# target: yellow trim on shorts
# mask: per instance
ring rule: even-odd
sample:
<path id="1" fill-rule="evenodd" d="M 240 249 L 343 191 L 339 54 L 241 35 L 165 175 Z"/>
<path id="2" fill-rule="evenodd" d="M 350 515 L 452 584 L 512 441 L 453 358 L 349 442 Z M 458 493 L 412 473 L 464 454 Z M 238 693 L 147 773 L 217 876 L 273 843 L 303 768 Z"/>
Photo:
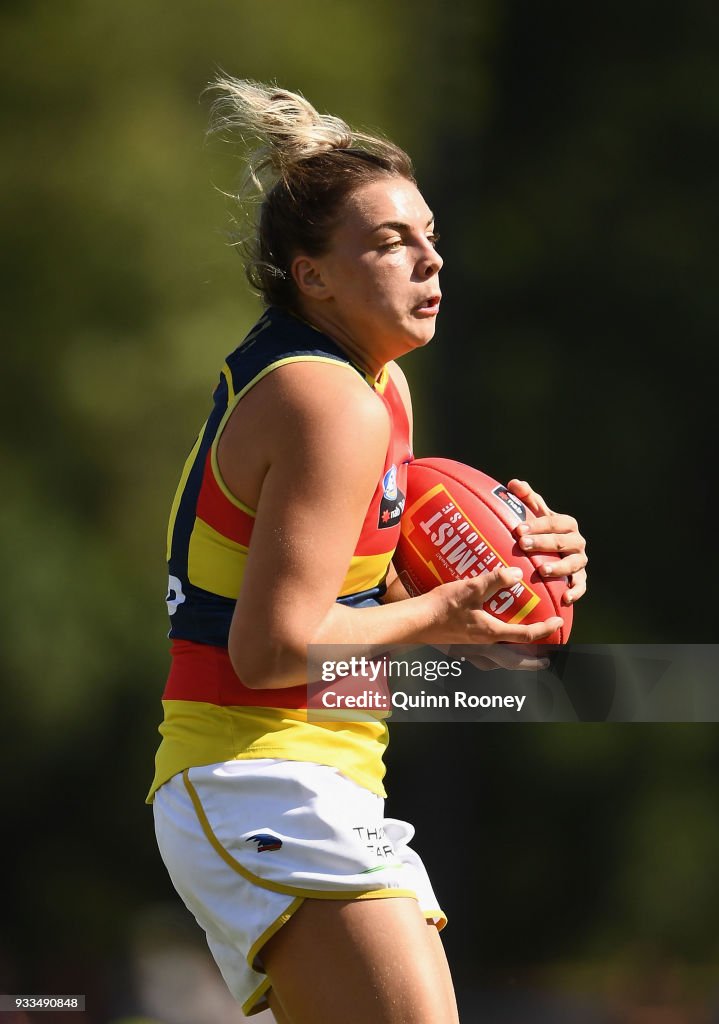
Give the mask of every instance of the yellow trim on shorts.
<path id="1" fill-rule="evenodd" d="M 428 923 L 434 924 L 439 932 L 446 926 L 448 920 L 441 908 L 429 909 L 431 910 L 422 911 L 423 916 L 427 919 Z M 433 918 L 439 918 L 439 923 L 435 922 Z"/>
<path id="2" fill-rule="evenodd" d="M 255 971 L 254 964 L 254 960 L 259 951 L 264 945 L 291 917 L 304 901 L 304 897 L 296 897 L 290 905 L 265 929 L 257 940 L 253 943 L 248 952 L 246 957 L 249 968 Z"/>
<path id="3" fill-rule="evenodd" d="M 248 881 L 263 888 L 286 895 L 318 899 L 352 900 L 394 897 L 403 897 L 418 900 L 417 892 L 408 889 L 354 890 L 331 891 L 299 888 L 263 879 L 246 868 L 224 848 L 214 833 L 203 808 L 197 791 L 189 779 L 189 770 L 187 767 L 182 773 L 185 786 L 203 831 L 210 844 L 227 865 Z"/>
<path id="4" fill-rule="evenodd" d="M 254 1013 L 258 1013 L 263 1011 L 265 1007 L 259 1007 L 254 1010 L 252 1009 L 256 1004 L 265 994 L 271 987 L 271 980 L 266 976 L 261 983 L 248 999 L 241 1005 L 242 1011 L 246 1016 L 250 1016 Z"/>
<path id="5" fill-rule="evenodd" d="M 255 957 L 264 945 L 291 917 L 304 901 L 304 897 L 297 897 L 268 927 L 252 945 L 246 956 L 247 963 L 251 970 L 255 970 L 253 965 Z M 271 979 L 265 973 L 265 977 L 258 987 L 242 1005 L 242 1010 L 245 1015 L 249 1016 L 258 1002 L 271 987 Z M 256 1008 L 254 1012 L 261 1012 L 261 1008 Z"/>

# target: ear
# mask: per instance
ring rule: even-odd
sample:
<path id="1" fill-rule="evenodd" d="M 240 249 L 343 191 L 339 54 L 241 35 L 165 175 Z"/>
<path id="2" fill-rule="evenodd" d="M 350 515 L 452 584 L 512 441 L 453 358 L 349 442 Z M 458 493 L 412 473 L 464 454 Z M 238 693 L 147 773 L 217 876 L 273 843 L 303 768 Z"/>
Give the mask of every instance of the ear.
<path id="1" fill-rule="evenodd" d="M 301 294 L 309 298 L 320 300 L 330 298 L 328 285 L 323 274 L 320 261 L 305 255 L 299 255 L 292 261 L 290 269 L 293 278 Z"/>

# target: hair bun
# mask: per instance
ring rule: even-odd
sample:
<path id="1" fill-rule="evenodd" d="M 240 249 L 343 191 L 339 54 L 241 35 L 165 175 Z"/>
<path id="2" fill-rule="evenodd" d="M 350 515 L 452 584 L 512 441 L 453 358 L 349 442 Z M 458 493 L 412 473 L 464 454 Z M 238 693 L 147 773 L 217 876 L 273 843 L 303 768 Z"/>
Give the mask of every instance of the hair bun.
<path id="1" fill-rule="evenodd" d="M 244 257 L 246 277 L 268 305 L 272 304 L 301 315 L 297 290 L 292 274 L 292 260 L 298 252 L 315 255 L 325 252 L 349 194 L 385 175 L 402 177 L 415 182 L 411 160 L 402 149 L 380 136 L 352 130 L 342 119 L 318 112 L 302 95 L 278 87 L 221 75 L 209 88 L 217 94 L 212 109 L 210 131 L 241 139 L 248 147 L 245 157 L 247 174 L 237 193 L 230 194 L 237 201 L 241 231 L 235 231 L 233 243 Z"/>
<path id="2" fill-rule="evenodd" d="M 255 173 L 269 167 L 280 177 L 286 177 L 299 162 L 333 149 L 345 149 L 351 147 L 356 137 L 349 126 L 340 118 L 320 113 L 300 94 L 252 81 L 236 79 L 229 76 L 219 76 L 209 88 L 220 93 L 213 105 L 211 131 L 237 133 L 242 138 L 252 138 L 261 145 L 254 166 Z"/>

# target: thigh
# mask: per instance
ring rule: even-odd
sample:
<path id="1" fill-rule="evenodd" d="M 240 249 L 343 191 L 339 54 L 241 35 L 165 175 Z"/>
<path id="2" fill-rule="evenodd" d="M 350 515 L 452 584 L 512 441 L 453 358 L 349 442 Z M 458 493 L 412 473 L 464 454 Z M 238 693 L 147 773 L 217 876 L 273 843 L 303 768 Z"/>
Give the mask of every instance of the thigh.
<path id="1" fill-rule="evenodd" d="M 260 955 L 273 987 L 273 1003 L 291 1024 L 366 1024 L 370 1020 L 375 1024 L 457 1024 L 457 1010 L 443 946 L 434 926 L 426 924 L 415 899 L 387 898 L 347 901 L 307 899 L 286 925 L 265 944 Z"/>

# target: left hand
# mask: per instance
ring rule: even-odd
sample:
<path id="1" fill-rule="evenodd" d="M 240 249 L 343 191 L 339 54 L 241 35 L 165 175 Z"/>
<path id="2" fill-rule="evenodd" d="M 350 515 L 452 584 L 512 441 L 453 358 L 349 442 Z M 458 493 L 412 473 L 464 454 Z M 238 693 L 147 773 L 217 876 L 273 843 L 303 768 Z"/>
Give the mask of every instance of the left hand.
<path id="1" fill-rule="evenodd" d="M 557 554 L 561 556 L 558 560 L 541 566 L 539 571 L 541 575 L 550 579 L 567 576 L 569 583 L 561 602 L 566 605 L 573 604 L 583 596 L 587 588 L 587 575 L 585 567 L 588 560 L 586 553 L 586 541 L 580 533 L 575 519 L 571 516 L 554 512 L 550 509 L 540 494 L 534 491 L 526 481 L 512 479 L 508 484 L 508 490 L 527 505 L 537 517 L 532 523 L 521 524 L 514 530 L 520 548 L 528 553 Z"/>

